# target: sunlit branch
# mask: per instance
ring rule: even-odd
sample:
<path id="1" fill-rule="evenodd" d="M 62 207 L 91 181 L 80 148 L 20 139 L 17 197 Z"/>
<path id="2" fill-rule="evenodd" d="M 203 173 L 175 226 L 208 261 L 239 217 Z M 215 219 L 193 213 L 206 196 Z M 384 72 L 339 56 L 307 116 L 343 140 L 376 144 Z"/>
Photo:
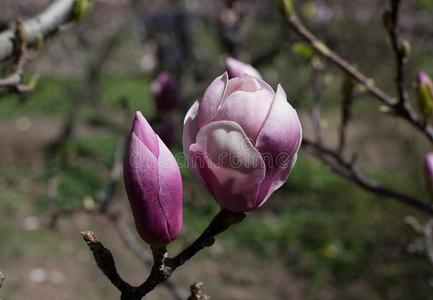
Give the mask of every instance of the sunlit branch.
<path id="1" fill-rule="evenodd" d="M 28 46 L 34 46 L 41 38 L 45 39 L 46 38 L 58 30 L 60 26 L 72 20 L 74 4 L 78 0 L 57 0 L 43 12 L 31 19 L 23 21 L 23 29 L 26 34 Z M 16 25 L 12 25 L 10 28 L 0 33 L 0 62 L 10 58 L 17 54 L 19 50 L 16 46 L 17 36 Z"/>
<path id="2" fill-rule="evenodd" d="M 76 2 L 81 0 L 57 0 L 43 12 L 37 16 L 31 19 L 23 21 L 19 20 L 0 33 L 0 62 L 9 61 L 14 65 L 12 73 L 0 80 L 0 86 L 5 88 L 12 93 L 24 93 L 33 90 L 37 83 L 38 76 L 34 74 L 28 83 L 23 83 L 24 71 L 25 66 L 32 58 L 30 48 L 35 49 L 34 52 L 38 53 L 42 47 L 45 39 L 57 31 L 63 25 L 79 17 L 74 15 L 74 6 Z"/>

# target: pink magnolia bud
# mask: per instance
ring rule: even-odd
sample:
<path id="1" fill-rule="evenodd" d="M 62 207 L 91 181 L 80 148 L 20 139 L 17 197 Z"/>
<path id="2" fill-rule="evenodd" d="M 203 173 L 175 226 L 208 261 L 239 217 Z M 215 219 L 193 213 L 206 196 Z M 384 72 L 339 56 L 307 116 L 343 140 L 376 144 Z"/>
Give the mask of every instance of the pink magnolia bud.
<path id="1" fill-rule="evenodd" d="M 205 92 L 201 100 L 195 102 L 186 115 L 183 136 L 183 145 L 189 166 L 194 174 L 205 186 L 222 207 L 234 212 L 242 212 L 254 210 L 262 205 L 274 191 L 283 185 L 295 164 L 302 137 L 302 129 L 297 113 L 288 102 L 283 88 L 279 85 L 276 92 L 265 82 L 249 75 L 245 75 L 229 80 L 227 72 L 213 81 Z"/>
<path id="2" fill-rule="evenodd" d="M 124 162 L 124 182 L 133 213 L 137 230 L 144 241 L 155 246 L 162 246 L 177 238 L 181 230 L 182 224 L 182 182 L 179 168 L 174 157 L 166 146 L 155 133 L 141 113 L 137 111 L 132 129 Z"/>
<path id="3" fill-rule="evenodd" d="M 172 77 L 170 73 L 166 72 L 161 72 L 152 84 L 152 91 L 156 107 L 160 111 L 166 112 L 171 110 L 175 108 L 178 102 L 179 98 L 179 90 L 177 81 Z"/>
<path id="4" fill-rule="evenodd" d="M 426 176 L 427 186 L 433 198 L 433 152 L 431 152 L 427 154 L 425 158 L 425 166 Z"/>
<path id="5" fill-rule="evenodd" d="M 228 57 L 226 61 L 226 66 L 229 78 L 231 79 L 232 78 L 239 77 L 245 74 L 261 79 L 262 79 L 262 77 L 258 71 L 253 67 L 250 65 L 238 60 L 231 57 Z"/>

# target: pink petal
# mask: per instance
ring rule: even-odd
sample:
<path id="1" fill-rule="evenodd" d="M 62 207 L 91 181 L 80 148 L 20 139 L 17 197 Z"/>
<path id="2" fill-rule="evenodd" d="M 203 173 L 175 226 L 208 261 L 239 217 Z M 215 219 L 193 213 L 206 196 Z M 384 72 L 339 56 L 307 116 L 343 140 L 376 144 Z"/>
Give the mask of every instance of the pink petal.
<path id="1" fill-rule="evenodd" d="M 302 130 L 300 122 L 296 112 L 287 101 L 286 95 L 284 89 L 279 85 L 266 121 L 257 138 L 256 147 L 261 154 L 266 164 L 266 177 L 260 187 L 258 197 L 258 201 L 265 202 L 273 192 L 284 184 L 288 177 L 296 161 L 296 154 L 301 144 L 302 136 Z"/>
<path id="2" fill-rule="evenodd" d="M 274 95 L 274 94 L 265 89 L 260 89 L 254 92 L 236 91 L 227 97 L 222 104 L 216 116 L 215 120 L 228 120 L 233 121 L 239 124 L 245 132 L 248 137 L 254 142 L 267 117 Z"/>
<path id="3" fill-rule="evenodd" d="M 231 94 L 236 91 L 240 91 L 253 92 L 262 89 L 264 89 L 274 94 L 274 90 L 272 88 L 269 84 L 262 80 L 246 74 L 243 75 L 243 76 L 236 78 L 231 79 L 228 81 L 226 91 L 224 95 L 224 98 L 226 98 Z"/>
<path id="4" fill-rule="evenodd" d="M 185 155 L 187 161 L 187 165 L 194 175 L 202 184 L 206 185 L 206 184 L 201 177 L 200 173 L 193 163 L 192 163 L 190 147 L 191 144 L 195 143 L 197 132 L 198 134 L 198 119 L 197 115 L 199 107 L 199 102 L 196 100 L 187 113 L 184 120 L 184 125 L 182 141 L 183 145 L 183 151 Z"/>
<path id="5" fill-rule="evenodd" d="M 216 114 L 221 101 L 222 101 L 225 91 L 228 79 L 227 71 L 224 74 L 216 78 L 209 86 L 206 90 L 203 97 L 199 102 L 198 117 L 198 122 L 199 126 L 203 126 L 207 124 L 212 121 Z"/>
<path id="6" fill-rule="evenodd" d="M 157 136 L 152 128 L 140 111 L 136 111 L 134 122 L 132 129 L 132 131 L 137 137 L 151 152 L 156 158 L 159 156 L 159 149 Z"/>
<path id="7" fill-rule="evenodd" d="M 171 239 L 168 229 L 168 221 L 160 202 L 159 197 L 160 188 L 159 185 L 159 168 L 157 159 L 150 151 L 140 140 L 135 133 L 132 133 L 128 149 L 125 157 L 124 166 L 124 176 L 125 186 L 133 213 L 137 230 L 143 240 L 152 245 L 160 245 L 167 244 Z"/>
<path id="8" fill-rule="evenodd" d="M 159 203 L 167 221 L 168 232 L 170 241 L 176 239 L 180 232 L 182 227 L 183 216 L 182 207 L 182 181 L 179 167 L 175 158 L 165 144 L 158 138 L 159 143 L 160 155 L 158 160 L 159 178 Z"/>
<path id="9" fill-rule="evenodd" d="M 198 168 L 202 177 L 206 182 L 211 193 L 222 206 L 232 211 L 247 211 L 252 210 L 257 207 L 260 203 L 256 201 L 256 197 L 259 186 L 265 176 L 265 166 L 260 154 L 253 146 L 243 130 L 237 123 L 230 121 L 217 121 L 211 123 L 200 129 L 195 144 L 191 145 L 192 159 L 194 163 L 198 164 Z"/>
<path id="10" fill-rule="evenodd" d="M 227 70 L 230 78 L 239 77 L 245 74 L 261 79 L 262 78 L 259 72 L 253 67 L 252 66 L 241 61 L 233 58 L 232 57 L 228 57 L 226 61 Z"/>

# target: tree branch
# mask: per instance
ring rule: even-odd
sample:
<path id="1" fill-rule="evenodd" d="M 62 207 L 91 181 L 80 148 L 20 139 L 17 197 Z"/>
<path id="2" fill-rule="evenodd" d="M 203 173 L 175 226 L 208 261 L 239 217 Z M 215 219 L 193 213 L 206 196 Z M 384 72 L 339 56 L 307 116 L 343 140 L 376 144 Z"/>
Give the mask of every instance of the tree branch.
<path id="1" fill-rule="evenodd" d="M 95 260 L 97 264 L 100 269 L 104 274 L 112 283 L 119 291 L 124 292 L 132 289 L 132 286 L 131 286 L 121 278 L 117 271 L 114 259 L 111 251 L 104 247 L 103 244 L 98 241 L 96 237 L 91 231 L 86 231 L 82 233 L 83 239 L 87 244 L 93 253 Z"/>
<path id="2" fill-rule="evenodd" d="M 314 131 L 316 140 L 318 144 L 322 144 L 323 140 L 322 130 L 321 125 L 321 107 L 322 85 L 322 75 L 324 66 L 320 59 L 316 57 L 312 59 L 311 63 L 313 76 L 312 85 L 314 93 L 314 100 L 311 113 L 311 117 Z"/>
<path id="3" fill-rule="evenodd" d="M 431 264 L 433 264 L 433 220 L 431 217 L 425 224 L 421 224 L 415 217 L 411 216 L 406 216 L 404 220 L 405 223 L 412 228 L 412 230 L 419 234 L 423 235 L 425 242 L 425 253 Z"/>
<path id="4" fill-rule="evenodd" d="M 210 298 L 206 295 L 204 294 L 203 289 L 202 291 L 204 285 L 203 282 L 199 282 L 190 286 L 191 294 L 191 296 L 186 300 L 209 300 Z"/>
<path id="5" fill-rule="evenodd" d="M 5 278 L 4 274 L 0 271 L 0 288 L 2 288 L 3 283 L 5 279 Z"/>
<path id="6" fill-rule="evenodd" d="M 26 34 L 28 47 L 35 45 L 40 38 L 46 38 L 58 30 L 58 27 L 72 20 L 74 4 L 76 0 L 57 0 L 43 12 L 37 16 L 23 22 L 23 29 Z M 0 33 L 0 62 L 15 56 L 19 50 L 16 46 L 15 42 L 17 41 L 16 26 L 14 25 L 10 28 Z"/>
<path id="7" fill-rule="evenodd" d="M 355 68 L 354 66 L 331 49 L 304 26 L 294 11 L 285 10 L 285 16 L 289 26 L 319 54 L 327 59 L 355 80 L 363 85 L 369 93 L 385 105 L 393 109 L 398 116 L 404 119 L 414 127 L 426 136 L 429 141 L 433 143 L 433 127 L 422 120 L 419 117 L 408 104 L 407 102 L 402 102 L 390 96 L 376 85 L 374 80 L 368 77 Z M 288 0 L 282 0 L 283 3 Z"/>
<path id="8" fill-rule="evenodd" d="M 335 172 L 362 188 L 370 192 L 384 197 L 391 198 L 419 209 L 430 214 L 433 214 L 433 205 L 429 202 L 421 200 L 416 197 L 395 191 L 367 178 L 353 167 L 353 161 L 346 161 L 341 155 L 334 151 L 316 143 L 312 142 L 306 138 L 303 138 L 302 146 L 310 153 L 321 160 L 321 161 L 327 165 Z"/>
<path id="9" fill-rule="evenodd" d="M 104 274 L 121 293 L 121 299 L 128 300 L 135 300 L 140 299 L 153 290 L 157 286 L 167 280 L 177 268 L 181 266 L 190 259 L 197 253 L 204 248 L 212 246 L 215 241 L 215 237 L 226 230 L 230 227 L 242 221 L 247 216 L 243 213 L 235 213 L 222 209 L 213 219 L 203 233 L 189 246 L 176 256 L 172 258 L 166 258 L 167 253 L 165 248 L 152 248 L 153 257 L 154 261 L 152 269 L 147 279 L 139 287 L 134 287 L 122 280 L 116 270 L 115 263 L 110 251 L 94 238 L 94 234 L 87 232 L 82 235 L 94 254 L 95 260 L 98 266 Z"/>
<path id="10" fill-rule="evenodd" d="M 398 21 L 400 4 L 400 0 L 390 0 L 391 10 L 386 12 L 383 17 L 385 25 L 389 35 L 396 62 L 396 75 L 395 79 L 398 96 L 398 105 L 404 105 L 407 100 L 407 97 L 405 91 L 405 66 L 408 60 L 408 57 L 403 45 L 400 40 L 398 36 Z"/>

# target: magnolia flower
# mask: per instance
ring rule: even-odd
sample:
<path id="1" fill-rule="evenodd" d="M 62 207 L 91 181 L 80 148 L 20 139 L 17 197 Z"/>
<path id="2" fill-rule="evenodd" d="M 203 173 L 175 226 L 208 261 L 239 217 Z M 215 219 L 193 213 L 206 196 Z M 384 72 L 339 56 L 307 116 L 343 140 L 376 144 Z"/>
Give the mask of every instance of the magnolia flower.
<path id="1" fill-rule="evenodd" d="M 426 116 L 430 116 L 433 111 L 433 83 L 429 75 L 423 71 L 419 71 L 417 74 L 417 85 L 418 103 L 420 111 Z"/>
<path id="2" fill-rule="evenodd" d="M 425 158 L 425 167 L 427 186 L 433 198 L 433 152 L 431 152 L 427 154 Z"/>
<path id="3" fill-rule="evenodd" d="M 137 111 L 132 129 L 124 162 L 124 182 L 133 213 L 137 230 L 142 239 L 151 245 L 162 246 L 177 238 L 181 230 L 182 224 L 182 182 L 179 168 L 175 159 L 167 147 L 155 133 L 141 113 Z"/>
<path id="4" fill-rule="evenodd" d="M 239 77 L 243 75 L 243 74 L 247 74 L 257 78 L 262 79 L 261 75 L 260 74 L 255 68 L 250 65 L 238 60 L 231 57 L 228 57 L 226 61 L 226 66 L 229 78 Z"/>
<path id="5" fill-rule="evenodd" d="M 175 108 L 178 102 L 179 98 L 179 90 L 177 81 L 173 78 L 171 74 L 167 72 L 161 72 L 152 84 L 152 90 L 153 96 L 155 103 L 156 108 L 160 111 L 166 112 L 171 110 Z"/>
<path id="6" fill-rule="evenodd" d="M 183 145 L 188 164 L 195 176 L 200 180 L 222 207 L 234 212 L 242 212 L 254 210 L 262 205 L 269 197 L 277 189 L 286 181 L 295 163 L 302 137 L 301 125 L 296 112 L 287 101 L 284 89 L 279 85 L 276 92 L 265 82 L 257 78 L 247 75 L 228 80 L 228 75 L 225 73 L 213 81 L 205 92 L 201 100 L 194 103 L 185 117 L 183 137 Z"/>

